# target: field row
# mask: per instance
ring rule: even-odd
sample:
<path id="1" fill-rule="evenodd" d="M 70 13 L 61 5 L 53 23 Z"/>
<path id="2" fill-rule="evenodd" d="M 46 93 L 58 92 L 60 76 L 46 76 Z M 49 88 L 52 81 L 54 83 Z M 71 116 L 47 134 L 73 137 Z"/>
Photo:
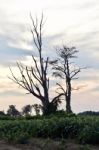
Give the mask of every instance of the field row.
<path id="1" fill-rule="evenodd" d="M 59 117 L 61 118 L 55 117 L 54 116 L 51 118 L 42 119 L 26 120 L 0 120 L 0 138 L 3 139 L 4 139 L 10 142 L 11 141 L 18 143 L 24 143 L 28 142 L 29 139 L 33 137 L 39 137 L 46 138 L 46 137 L 54 139 L 59 138 L 76 138 L 79 142 L 83 144 L 85 143 L 98 144 L 99 142 L 99 117 L 80 117 L 76 116 L 72 117 Z"/>

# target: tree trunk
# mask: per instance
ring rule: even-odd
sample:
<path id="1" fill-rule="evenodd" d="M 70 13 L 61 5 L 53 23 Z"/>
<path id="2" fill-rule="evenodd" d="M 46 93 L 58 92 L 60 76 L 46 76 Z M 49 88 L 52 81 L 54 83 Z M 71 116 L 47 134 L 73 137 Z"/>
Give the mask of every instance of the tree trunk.
<path id="1" fill-rule="evenodd" d="M 46 100 L 43 104 L 43 109 L 42 107 L 43 115 L 49 115 L 51 113 L 50 110 L 50 102 L 46 102 Z"/>
<path id="2" fill-rule="evenodd" d="M 57 105 L 55 105 L 51 100 L 51 103 L 48 99 L 48 101 L 45 100 L 43 104 L 42 102 L 43 107 L 42 112 L 43 110 L 43 115 L 49 115 L 55 113 L 57 109 Z"/>
<path id="3" fill-rule="evenodd" d="M 72 113 L 71 106 L 71 80 L 69 78 L 67 81 L 67 86 L 66 99 L 66 112 L 68 113 Z"/>
<path id="4" fill-rule="evenodd" d="M 70 96 L 67 96 L 66 99 L 66 112 L 68 113 L 72 113 L 71 106 L 71 101 Z"/>

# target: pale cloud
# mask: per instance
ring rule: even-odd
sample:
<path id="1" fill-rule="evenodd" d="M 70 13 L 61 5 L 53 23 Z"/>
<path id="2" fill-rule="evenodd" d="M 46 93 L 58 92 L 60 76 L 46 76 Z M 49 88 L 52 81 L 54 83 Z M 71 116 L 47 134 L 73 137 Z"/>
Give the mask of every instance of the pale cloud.
<path id="1" fill-rule="evenodd" d="M 92 68 L 88 69 L 79 74 L 79 80 L 74 82 L 74 86 L 84 85 L 88 85 L 87 86 L 78 91 L 73 93 L 73 100 L 72 104 L 75 111 L 81 111 L 76 107 L 80 107 L 80 100 L 82 106 L 81 110 L 86 110 L 90 105 L 90 109 L 96 108 L 99 103 L 97 100 L 99 96 L 97 92 L 99 88 L 98 84 L 99 80 L 99 61 L 98 63 L 99 55 L 99 40 L 98 42 L 99 36 L 99 2 L 96 0 L 61 0 L 63 1 L 57 0 L 26 0 L 10 0 L 8 1 L 4 0 L 0 0 L 0 96 L 0 100 L 3 105 L 1 98 L 4 99 L 4 104 L 6 105 L 11 104 L 24 105 L 27 96 L 22 96 L 25 92 L 24 90 L 18 88 L 15 84 L 10 81 L 7 76 L 10 74 L 8 66 L 11 66 L 17 76 L 20 74 L 17 72 L 16 61 L 21 60 L 23 64 L 32 65 L 32 60 L 30 55 L 34 54 L 36 58 L 37 56 L 36 49 L 33 44 L 32 37 L 30 30 L 31 24 L 31 20 L 29 16 L 30 11 L 34 18 L 36 15 L 40 18 L 42 10 L 44 13 L 46 22 L 44 29 L 44 40 L 43 38 L 44 46 L 44 50 L 43 54 L 45 59 L 46 56 L 55 57 L 55 46 L 60 45 L 58 46 L 65 44 L 69 46 L 76 46 L 79 51 L 78 58 L 74 60 L 77 66 L 87 66 Z M 50 77 L 51 81 L 50 88 L 51 86 L 51 95 L 55 94 L 56 84 L 56 80 L 52 77 Z M 21 97 L 21 101 L 17 101 L 17 97 L 19 98 L 18 93 Z M 10 98 L 6 103 L 6 101 L 8 94 Z M 11 100 L 15 96 L 15 101 Z M 96 104 L 93 101 L 95 100 Z M 2 95 L 6 95 L 5 97 Z"/>

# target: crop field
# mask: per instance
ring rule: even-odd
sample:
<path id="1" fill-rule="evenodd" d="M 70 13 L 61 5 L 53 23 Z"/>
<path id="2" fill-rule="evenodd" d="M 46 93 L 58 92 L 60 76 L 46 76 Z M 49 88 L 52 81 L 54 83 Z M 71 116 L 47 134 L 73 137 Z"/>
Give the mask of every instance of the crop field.
<path id="1" fill-rule="evenodd" d="M 91 144 L 95 145 L 99 144 L 99 117 L 89 116 L 78 116 L 74 115 L 76 116 L 54 116 L 46 118 L 42 117 L 38 118 L 33 118 L 23 119 L 25 118 L 12 119 L 8 118 L 8 120 L 4 120 L 4 117 L 1 121 L 0 119 L 0 139 L 2 139 L 7 141 L 9 142 L 20 143 L 24 144 L 29 142 L 27 141 L 32 138 L 41 138 L 60 139 L 76 139 L 78 143 L 83 144 Z"/>

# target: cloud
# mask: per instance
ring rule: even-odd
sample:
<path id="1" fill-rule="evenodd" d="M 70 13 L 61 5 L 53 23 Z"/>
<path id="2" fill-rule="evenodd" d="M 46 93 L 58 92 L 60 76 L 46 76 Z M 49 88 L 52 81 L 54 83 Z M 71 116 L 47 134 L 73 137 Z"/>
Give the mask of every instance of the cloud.
<path id="1" fill-rule="evenodd" d="M 33 15 L 41 13 L 43 9 L 47 20 L 45 24 L 44 33 L 45 35 L 43 41 L 44 42 L 43 51 L 44 58 L 48 56 L 51 58 L 56 56 L 54 47 L 58 45 L 60 46 L 64 44 L 71 46 L 76 46 L 79 51 L 78 58 L 73 61 L 78 65 L 76 66 L 87 66 L 92 68 L 92 70 L 86 69 L 88 70 L 82 72 L 79 76 L 80 77 L 78 81 L 73 83 L 78 85 L 83 83 L 88 85 L 87 87 L 78 92 L 79 97 L 74 92 L 73 106 L 76 100 L 75 107 L 76 111 L 80 104 L 78 106 L 78 99 L 82 99 L 80 100 L 83 101 L 83 95 L 85 99 L 91 99 L 91 103 L 93 104 L 92 99 L 97 99 L 99 95 L 98 94 L 94 95 L 95 92 L 98 93 L 99 69 L 99 61 L 98 63 L 99 55 L 99 47 L 98 43 L 99 35 L 99 2 L 96 0 L 68 0 L 70 1 L 62 0 L 64 1 L 56 0 L 43 0 L 41 3 L 41 0 L 33 1 L 35 0 L 21 0 L 21 2 L 18 0 L 9 0 L 9 2 L 5 0 L 0 0 L 0 74 L 2 74 L 0 77 L 0 93 L 1 97 L 4 95 L 8 95 L 13 97 L 16 96 L 21 95 L 16 86 L 8 82 L 8 78 L 6 77 L 9 73 L 8 68 L 9 65 L 16 70 L 16 61 L 21 59 L 23 63 L 31 64 L 30 57 L 33 54 L 36 58 L 37 56 L 36 50 L 33 44 L 32 37 L 30 30 L 31 21 L 29 17 L 30 10 Z M 51 91 L 54 91 L 55 87 L 55 83 L 56 81 L 51 78 Z M 83 109 L 89 107 L 83 106 Z M 85 104 L 85 100 L 81 103 Z M 86 105 L 89 105 L 89 100 Z M 17 71 L 14 72 L 18 75 Z M 93 107 L 97 107 L 94 104 Z"/>
<path id="2" fill-rule="evenodd" d="M 4 96 L 2 97 L 14 96 L 18 96 L 18 97 L 26 95 L 25 94 L 24 92 L 24 94 L 20 92 L 19 93 L 19 89 L 18 91 L 11 90 L 8 90 L 0 92 L 0 97 Z"/>
<path id="3" fill-rule="evenodd" d="M 7 43 L 7 39 L 5 39 L 2 37 L 0 37 L 0 65 L 7 66 L 11 65 L 12 64 L 17 63 L 15 62 L 23 57 L 24 59 L 28 56 L 32 55 L 32 51 L 30 50 L 20 49 L 22 48 L 18 49 L 20 48 L 16 48 L 10 47 Z"/>

